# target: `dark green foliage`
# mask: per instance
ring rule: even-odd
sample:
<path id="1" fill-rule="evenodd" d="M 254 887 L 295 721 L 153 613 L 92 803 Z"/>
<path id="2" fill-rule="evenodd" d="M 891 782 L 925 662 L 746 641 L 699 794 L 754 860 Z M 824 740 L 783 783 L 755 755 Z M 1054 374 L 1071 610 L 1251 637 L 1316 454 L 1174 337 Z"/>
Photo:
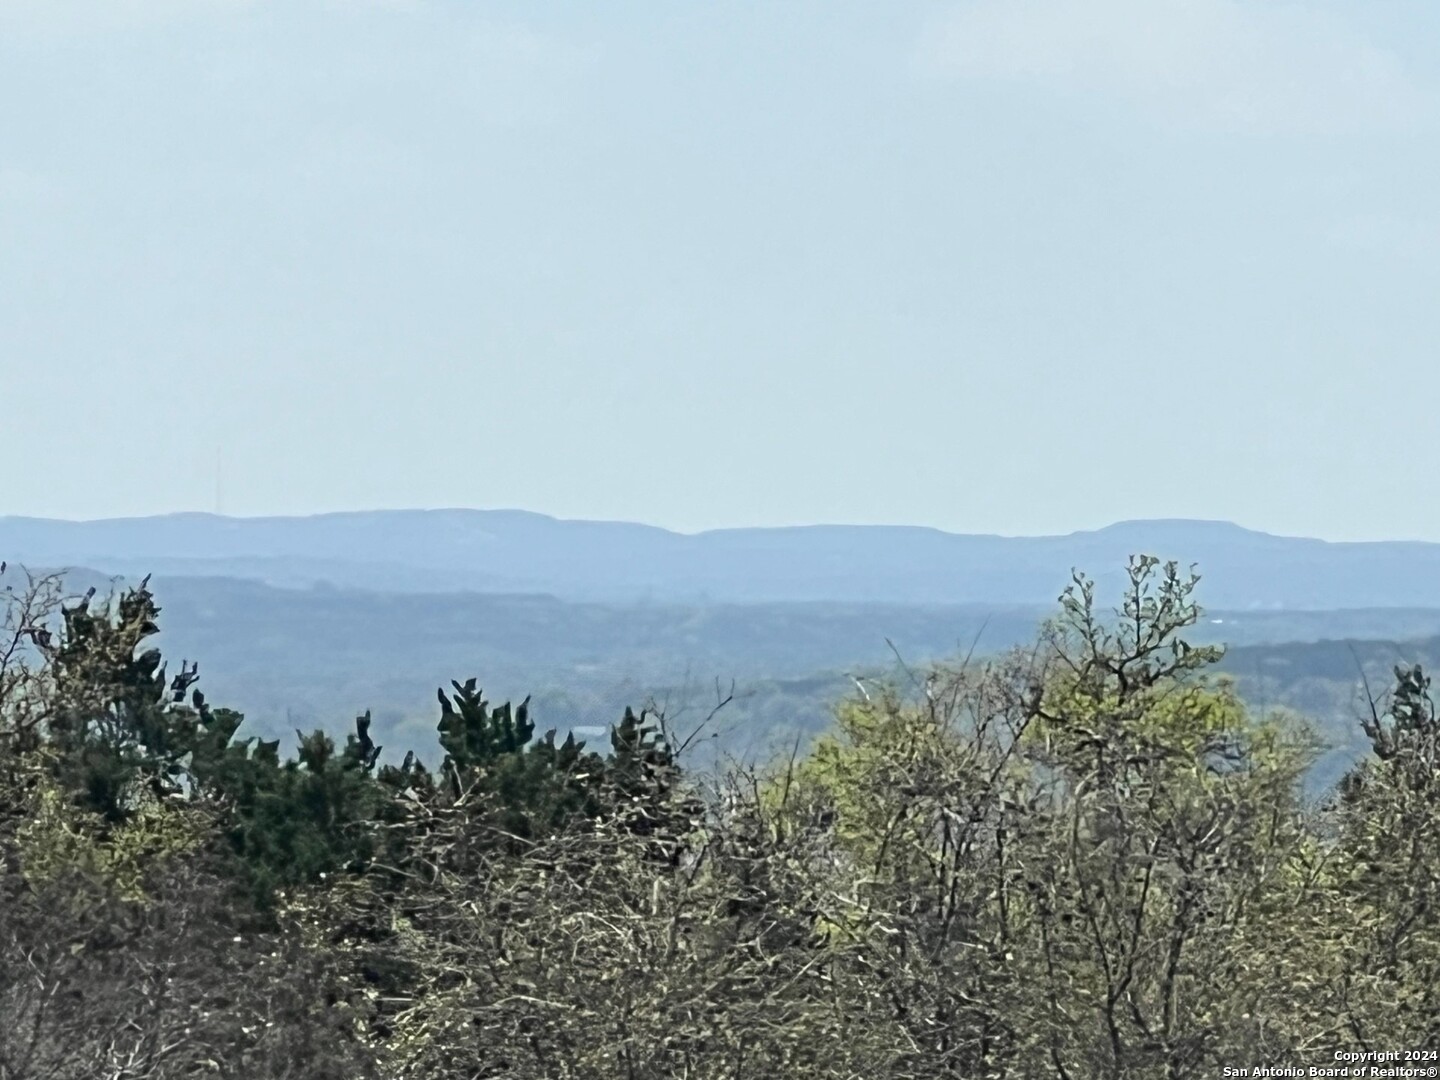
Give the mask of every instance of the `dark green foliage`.
<path id="1" fill-rule="evenodd" d="M 491 764 L 502 756 L 519 753 L 531 740 L 535 726 L 528 719 L 528 696 L 513 713 L 509 702 L 491 711 L 476 683 L 473 677 L 463 685 L 454 681 L 455 694 L 453 700 L 441 689 L 436 689 L 443 717 L 438 726 L 440 743 L 447 756 L 447 763 L 461 770 Z"/>
<path id="2" fill-rule="evenodd" d="M 601 810 L 599 796 L 606 764 L 570 734 L 557 746 L 553 729 L 536 741 L 527 698 L 513 710 L 509 702 L 492 709 L 472 678 L 465 683 L 453 682 L 454 698 L 437 689 L 442 715 L 437 729 L 445 757 L 440 770 L 452 800 L 467 799 L 490 817 L 492 824 L 513 841 L 527 841 L 573 817 L 595 817 Z"/>
<path id="3" fill-rule="evenodd" d="M 645 710 L 638 715 L 627 707 L 620 723 L 611 729 L 610 782 L 617 795 L 623 800 L 646 799 L 669 793 L 680 773 L 672 747 L 657 724 L 648 721 Z"/>
<path id="4" fill-rule="evenodd" d="M 64 792 L 71 793 L 79 809 L 95 813 L 112 827 L 125 823 L 142 789 L 169 799 L 202 799 L 222 809 L 221 828 L 236 881 L 261 908 L 268 907 L 277 889 L 315 881 L 322 873 L 363 867 L 373 850 L 368 824 L 384 801 L 384 792 L 370 777 L 381 750 L 369 739 L 369 715 L 362 716 L 342 753 L 322 731 L 301 736 L 298 757 L 282 762 L 277 742 L 233 741 L 244 717 L 229 709 L 212 709 L 197 688 L 186 705 L 183 697 L 198 678 L 198 667 L 184 664 L 169 686 L 159 650 L 140 648 L 156 631 L 160 611 L 146 585 L 125 592 L 112 609 L 92 609 L 93 593 L 63 611 L 64 625 L 52 657 L 55 705 L 45 725 L 31 732 L 33 745 Z"/>
<path id="5" fill-rule="evenodd" d="M 685 837 L 700 825 L 706 811 L 702 801 L 682 791 L 683 774 L 672 745 L 659 723 L 627 707 L 619 724 L 611 728 L 611 755 L 607 764 L 608 795 L 622 826 L 635 836 L 651 838 L 648 855 L 651 860 L 674 868 L 680 860 Z"/>
<path id="6" fill-rule="evenodd" d="M 73 792 L 80 805 L 113 824 L 124 821 L 135 786 L 145 784 L 161 796 L 179 795 L 192 777 L 202 776 L 223 757 L 242 718 L 229 710 L 211 711 L 197 690 L 191 706 L 182 705 L 184 692 L 197 679 L 197 667 L 183 667 L 167 690 L 165 666 L 157 649 L 138 650 L 157 630 L 159 610 L 146 582 L 120 596 L 114 611 L 92 611 L 93 588 L 77 605 L 63 609 L 64 629 L 53 657 L 55 707 L 41 734 L 47 756 L 66 790 Z"/>
<path id="7" fill-rule="evenodd" d="M 350 738 L 344 752 L 337 753 L 333 741 L 321 731 L 301 736 L 297 758 L 279 763 L 273 746 L 236 745 L 207 780 L 229 812 L 227 835 L 252 896 L 264 908 L 276 890 L 314 882 L 326 873 L 363 871 L 375 852 L 373 831 L 369 826 L 385 802 L 383 790 L 372 780 L 373 754 L 366 749 L 362 728 Z"/>
<path id="8" fill-rule="evenodd" d="M 318 881 L 325 874 L 363 871 L 383 848 L 387 864 L 405 861 L 384 826 L 395 824 L 394 796 L 404 791 L 416 803 L 465 801 L 488 825 L 513 842 L 530 840 L 573 819 L 595 819 L 618 799 L 639 828 L 649 813 L 641 805 L 663 800 L 674 771 L 668 748 L 629 710 L 616 732 L 613 766 L 569 735 L 558 744 L 554 730 L 537 739 L 527 700 L 491 708 L 473 679 L 453 684 L 453 697 L 437 690 L 442 713 L 437 732 L 444 759 L 437 779 L 409 753 L 400 767 L 378 765 L 382 749 L 371 737 L 371 714 L 360 715 L 342 749 L 324 731 L 299 732 L 296 756 L 282 761 L 277 740 L 234 740 L 244 718 L 233 710 L 213 708 L 197 688 L 198 665 L 185 664 L 168 686 L 159 650 L 139 648 L 158 628 L 159 609 L 145 584 L 122 595 L 114 610 L 93 611 L 90 597 L 64 611 L 64 628 L 55 657 L 59 705 L 45 733 L 45 746 L 64 790 L 75 792 L 80 805 L 114 824 L 124 820 L 136 784 L 147 784 L 166 798 L 202 798 L 223 809 L 223 829 L 237 881 L 260 908 L 268 910 L 277 892 Z"/>

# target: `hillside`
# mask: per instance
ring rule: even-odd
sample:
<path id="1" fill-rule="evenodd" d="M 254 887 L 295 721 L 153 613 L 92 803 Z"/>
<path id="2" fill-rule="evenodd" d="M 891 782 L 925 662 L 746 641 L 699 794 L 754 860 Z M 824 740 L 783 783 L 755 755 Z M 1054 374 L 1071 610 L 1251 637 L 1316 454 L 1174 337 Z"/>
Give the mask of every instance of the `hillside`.
<path id="1" fill-rule="evenodd" d="M 789 528 L 729 529 L 686 535 L 634 523 L 562 520 L 515 510 L 396 510 L 281 518 L 229 518 L 200 514 L 79 522 L 0 517 L 0 558 L 37 565 L 85 565 L 109 573 L 236 577 L 290 587 L 320 583 L 394 591 L 544 593 L 563 599 L 605 602 L 764 602 L 839 601 L 860 603 L 1049 605 L 1075 566 L 1093 574 L 1103 587 L 1119 581 L 1126 558 L 1139 551 L 1199 564 L 1206 576 L 1204 597 L 1211 608 L 1309 610 L 1440 606 L 1440 544 L 1400 542 L 1342 543 L 1267 535 L 1221 521 L 1139 521 L 1054 538 L 963 535 L 916 527 L 823 525 Z"/>

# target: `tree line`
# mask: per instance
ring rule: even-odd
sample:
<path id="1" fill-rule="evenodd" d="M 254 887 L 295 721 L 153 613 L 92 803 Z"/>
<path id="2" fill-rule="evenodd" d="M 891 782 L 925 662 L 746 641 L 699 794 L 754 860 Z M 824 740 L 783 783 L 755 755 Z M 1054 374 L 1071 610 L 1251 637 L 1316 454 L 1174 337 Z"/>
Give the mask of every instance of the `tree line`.
<path id="1" fill-rule="evenodd" d="M 472 678 L 438 691 L 437 764 L 385 762 L 363 714 L 342 746 L 317 730 L 284 755 L 278 742 L 237 738 L 243 717 L 206 701 L 188 661 L 175 674 L 151 646 L 161 612 L 146 582 L 107 602 L 64 600 L 56 577 L 5 594 L 0 656 L 0 1080 L 165 1080 L 176 1078 L 839 1078 L 1200 1078 L 1239 1068 L 1349 1064 L 1348 1055 L 1414 1051 L 1416 1068 L 1440 1066 L 1440 727 L 1424 670 L 1402 668 L 1360 722 L 1373 751 L 1322 802 L 1306 799 L 1301 782 L 1319 747 L 1303 719 L 1253 713 L 1215 669 L 1222 650 L 1186 641 L 1199 618 L 1195 574 L 1137 556 L 1117 611 L 1101 610 L 1091 581 L 1078 573 L 1033 644 L 993 659 L 930 665 L 837 703 L 835 729 L 809 748 L 756 768 L 691 769 L 664 716 L 626 709 L 603 752 L 537 730 L 527 702 L 491 704 Z"/>

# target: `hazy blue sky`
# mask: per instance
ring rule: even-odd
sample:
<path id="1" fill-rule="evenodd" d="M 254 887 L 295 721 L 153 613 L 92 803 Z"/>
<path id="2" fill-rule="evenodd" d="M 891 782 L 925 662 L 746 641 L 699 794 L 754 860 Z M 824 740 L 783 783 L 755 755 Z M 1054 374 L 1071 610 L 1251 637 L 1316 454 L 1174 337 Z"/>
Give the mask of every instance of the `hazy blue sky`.
<path id="1" fill-rule="evenodd" d="M 1440 538 L 1440 6 L 1431 1 L 1033 0 L 588 4 L 275 0 L 0 0 L 0 513 L 92 517 L 213 508 L 216 446 L 223 445 L 223 511 L 243 515 L 383 507 L 520 507 L 563 516 L 638 520 L 678 528 L 828 522 L 928 524 L 959 532 L 1056 533 L 1148 516 L 1224 518 L 1271 531 L 1333 538 Z"/>

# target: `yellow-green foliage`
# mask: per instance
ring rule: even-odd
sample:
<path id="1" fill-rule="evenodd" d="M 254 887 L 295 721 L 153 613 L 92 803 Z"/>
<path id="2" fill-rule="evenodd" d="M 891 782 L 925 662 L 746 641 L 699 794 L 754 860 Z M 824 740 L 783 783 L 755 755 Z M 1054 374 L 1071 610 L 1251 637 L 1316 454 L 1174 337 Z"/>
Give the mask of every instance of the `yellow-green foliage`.
<path id="1" fill-rule="evenodd" d="M 943 735 L 938 725 L 913 706 L 885 700 L 844 702 L 836 710 L 836 733 L 819 738 L 810 755 L 781 777 L 775 777 L 762 793 L 762 798 L 778 809 L 782 796 L 792 813 L 805 813 L 818 806 L 834 813 L 837 838 L 859 856 L 872 840 L 885 832 L 893 809 L 886 795 L 914 780 L 915 770 L 942 757 Z"/>
<path id="2" fill-rule="evenodd" d="M 197 849 L 207 834 L 207 824 L 201 815 L 187 808 L 166 806 L 147 791 L 135 797 L 133 811 L 125 823 L 107 829 L 99 816 L 79 808 L 56 786 L 43 788 L 34 799 L 31 819 L 16 832 L 22 871 L 33 888 L 65 882 L 75 874 L 102 886 L 120 899 L 137 902 L 145 900 L 145 877 L 170 860 Z"/>
<path id="3" fill-rule="evenodd" d="M 1046 687 L 1040 714 L 1029 724 L 1024 737 L 1026 747 L 1041 748 L 1067 761 L 1093 741 L 1164 751 L 1171 757 L 1193 765 L 1224 736 L 1241 737 L 1257 727 L 1229 680 L 1179 682 L 1172 680 L 1123 692 L 1114 685 L 1095 688 L 1070 675 L 1053 678 Z"/>

